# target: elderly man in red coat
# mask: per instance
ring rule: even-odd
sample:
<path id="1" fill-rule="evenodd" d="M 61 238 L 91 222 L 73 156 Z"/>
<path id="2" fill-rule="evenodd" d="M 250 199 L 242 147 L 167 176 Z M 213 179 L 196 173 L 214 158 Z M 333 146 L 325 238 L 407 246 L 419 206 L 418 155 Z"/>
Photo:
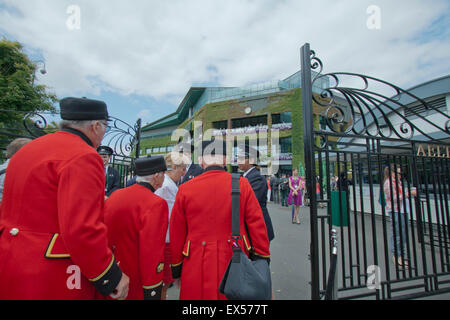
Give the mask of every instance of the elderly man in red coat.
<path id="1" fill-rule="evenodd" d="M 218 288 L 232 255 L 233 241 L 231 237 L 231 174 L 223 170 L 226 163 L 225 150 L 227 146 L 220 140 L 202 142 L 202 150 L 201 165 L 206 170 L 202 174 L 180 186 L 170 218 L 170 229 L 172 253 L 172 270 L 174 279 L 181 278 L 180 299 L 211 300 L 226 299 L 224 295 L 219 293 Z M 261 209 L 254 193 L 247 179 L 240 177 L 240 198 L 241 238 L 237 241 L 246 254 L 252 253 L 256 257 L 266 259 L 270 258 L 268 235 Z"/>
<path id="2" fill-rule="evenodd" d="M 160 300 L 163 286 L 164 253 L 165 241 L 168 225 L 168 206 L 165 200 L 153 193 L 162 186 L 166 169 L 164 156 L 138 158 L 135 163 L 137 178 L 137 183 L 127 188 L 115 191 L 107 200 L 105 206 L 105 222 L 108 227 L 108 234 L 109 242 L 122 269 L 130 278 L 129 293 L 127 299 L 132 300 Z"/>
<path id="3" fill-rule="evenodd" d="M 1 210 L 0 231 L 0 299 L 93 299 L 100 294 L 118 299 L 125 299 L 128 291 L 129 278 L 121 270 L 108 246 L 106 226 L 103 221 L 105 176 L 102 160 L 96 151 L 106 131 L 108 115 L 106 103 L 100 101 L 87 99 L 65 98 L 60 103 L 62 130 L 36 139 L 23 147 L 12 158 L 8 167 Z"/>

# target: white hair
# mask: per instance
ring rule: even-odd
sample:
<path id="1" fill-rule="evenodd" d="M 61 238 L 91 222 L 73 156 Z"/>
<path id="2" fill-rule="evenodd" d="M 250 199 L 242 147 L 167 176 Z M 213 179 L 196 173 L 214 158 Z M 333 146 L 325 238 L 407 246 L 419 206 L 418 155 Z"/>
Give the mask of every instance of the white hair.
<path id="1" fill-rule="evenodd" d="M 62 129 L 66 128 L 85 129 L 89 127 L 91 125 L 95 123 L 95 121 L 99 121 L 97 120 L 63 120 L 59 122 L 59 127 Z"/>
<path id="2" fill-rule="evenodd" d="M 151 183 L 152 180 L 158 175 L 163 174 L 163 172 L 159 172 L 154 174 L 145 176 L 137 176 L 136 178 L 136 182 L 144 182 Z"/>

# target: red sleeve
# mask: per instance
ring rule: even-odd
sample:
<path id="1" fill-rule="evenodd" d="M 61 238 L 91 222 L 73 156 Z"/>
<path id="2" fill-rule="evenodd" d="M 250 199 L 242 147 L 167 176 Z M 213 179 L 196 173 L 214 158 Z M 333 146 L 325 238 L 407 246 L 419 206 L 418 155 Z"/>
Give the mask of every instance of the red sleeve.
<path id="1" fill-rule="evenodd" d="M 141 273 L 141 280 L 143 285 L 144 295 L 145 299 L 160 299 L 163 282 L 164 256 L 165 241 L 168 225 L 168 206 L 166 200 L 158 199 L 150 210 L 149 210 L 142 215 L 141 228 L 139 232 L 139 261 Z"/>
<path id="2" fill-rule="evenodd" d="M 252 246 L 253 246 L 255 255 L 265 258 L 270 258 L 269 241 L 266 227 L 262 211 L 258 201 L 247 179 L 241 177 L 240 181 L 241 197 L 241 210 L 244 214 L 245 223 L 250 237 Z"/>
<path id="3" fill-rule="evenodd" d="M 172 270 L 173 278 L 179 278 L 181 275 L 181 267 L 183 260 L 183 254 L 182 254 L 187 234 L 187 229 L 185 213 L 183 209 L 184 207 L 184 197 L 182 192 L 182 188 L 180 188 L 177 194 L 173 209 L 171 214 L 170 221 L 169 230 L 170 238 L 170 242 L 172 261 L 171 266 Z"/>
<path id="4" fill-rule="evenodd" d="M 58 193 L 58 214 L 61 236 L 73 262 L 80 267 L 81 271 L 104 296 L 113 292 L 121 278 L 122 273 L 114 259 L 112 252 L 108 247 L 107 230 L 103 220 L 104 211 L 104 171 L 101 159 L 96 153 L 89 153 L 76 158 L 62 168 L 59 176 Z"/>

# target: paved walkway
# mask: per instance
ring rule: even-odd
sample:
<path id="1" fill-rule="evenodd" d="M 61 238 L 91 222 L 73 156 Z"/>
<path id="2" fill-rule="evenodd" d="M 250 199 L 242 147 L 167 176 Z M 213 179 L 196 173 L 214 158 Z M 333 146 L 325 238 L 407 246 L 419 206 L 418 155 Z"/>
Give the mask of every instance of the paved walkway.
<path id="1" fill-rule="evenodd" d="M 272 279 L 274 296 L 276 300 L 309 300 L 311 296 L 311 287 L 309 284 L 311 277 L 311 268 L 309 258 L 308 260 L 310 241 L 310 230 L 309 207 L 300 207 L 300 215 L 301 225 L 291 223 L 291 208 L 282 207 L 277 204 L 269 203 L 268 207 L 275 232 L 275 238 L 271 243 L 271 263 Z M 168 290 L 168 300 L 177 300 L 179 295 L 179 290 L 173 287 Z M 435 299 L 450 300 L 450 294 L 445 294 L 422 299 Z M 382 230 L 381 225 L 381 218 L 376 220 L 377 230 Z M 377 239 L 379 249 L 382 248 L 382 236 Z M 341 257 L 338 263 L 338 273 L 341 269 Z M 369 231 L 365 237 L 370 240 L 372 237 Z M 339 236 L 341 231 L 338 227 L 338 240 L 343 238 Z M 325 214 L 326 209 L 322 209 L 320 214 Z M 393 266 L 389 266 L 394 274 Z M 340 278 L 338 282 L 343 282 Z M 367 219 L 366 223 L 371 219 Z"/>
<path id="2" fill-rule="evenodd" d="M 291 209 L 271 203 L 269 203 L 268 208 L 272 221 L 275 232 L 275 238 L 271 243 L 271 263 L 273 290 L 276 300 L 301 300 L 310 299 L 310 288 L 309 284 L 310 278 L 310 264 L 308 259 L 309 247 L 309 207 L 301 208 L 301 225 L 291 224 Z M 168 300 L 178 300 L 179 290 L 174 287 L 168 289 Z"/>

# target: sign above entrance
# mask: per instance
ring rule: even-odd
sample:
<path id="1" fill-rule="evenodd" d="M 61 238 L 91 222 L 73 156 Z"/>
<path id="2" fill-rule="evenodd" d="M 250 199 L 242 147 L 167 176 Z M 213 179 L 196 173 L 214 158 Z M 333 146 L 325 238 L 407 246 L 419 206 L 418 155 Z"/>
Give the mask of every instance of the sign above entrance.
<path id="1" fill-rule="evenodd" d="M 450 146 L 435 145 L 429 144 L 427 145 L 421 144 L 418 145 L 416 156 L 426 157 L 445 158 L 449 158 L 450 160 Z"/>

